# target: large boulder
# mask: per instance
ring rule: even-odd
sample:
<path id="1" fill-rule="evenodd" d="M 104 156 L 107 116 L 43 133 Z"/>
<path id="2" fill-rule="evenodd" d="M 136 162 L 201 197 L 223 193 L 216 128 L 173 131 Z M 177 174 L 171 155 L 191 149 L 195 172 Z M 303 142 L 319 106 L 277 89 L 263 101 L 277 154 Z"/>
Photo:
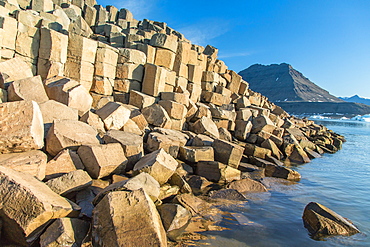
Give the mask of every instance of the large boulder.
<path id="1" fill-rule="evenodd" d="M 305 226 L 312 235 L 313 239 L 320 239 L 327 236 L 334 235 L 344 235 L 349 236 L 360 232 L 357 227 L 348 220 L 330 209 L 318 203 L 314 202 L 310 202 L 305 208 L 302 216 Z"/>
<path id="2" fill-rule="evenodd" d="M 143 138 L 140 136 L 136 134 L 128 132 L 116 130 L 109 130 L 103 137 L 103 139 L 105 143 L 120 143 L 128 160 L 126 170 L 132 170 L 133 167 L 135 163 L 139 160 L 140 160 L 144 153 L 144 151 Z"/>
<path id="3" fill-rule="evenodd" d="M 245 178 L 238 181 L 234 181 L 227 185 L 229 186 L 226 186 L 230 189 L 234 189 L 241 193 L 261 192 L 266 192 L 267 190 L 265 186 L 261 183 L 252 179 L 248 178 Z"/>
<path id="4" fill-rule="evenodd" d="M 0 124 L 1 128 L 0 143 L 0 153 L 19 152 L 23 152 L 35 149 L 41 149 L 44 145 L 44 130 L 42 114 L 37 103 L 33 101 L 19 101 L 0 104 Z"/>
<path id="5" fill-rule="evenodd" d="M 93 246 L 158 246 L 162 247 L 167 246 L 167 241 L 165 229 L 164 229 L 159 215 L 153 202 L 147 194 L 142 189 L 133 191 L 116 191 L 108 193 L 99 203 L 95 208 L 93 212 L 92 234 Z"/>
<path id="6" fill-rule="evenodd" d="M 147 172 L 149 174 L 154 178 L 162 185 L 167 182 L 169 178 L 173 175 L 177 168 L 178 164 L 177 162 L 170 154 L 166 153 L 162 148 L 158 150 L 146 155 L 139 160 L 135 165 L 133 169 L 135 173 Z"/>
<path id="7" fill-rule="evenodd" d="M 143 189 L 146 193 L 154 202 L 158 199 L 160 192 L 160 186 L 158 182 L 151 176 L 147 173 L 143 172 L 132 178 L 113 183 L 105 188 L 94 198 L 93 203 L 95 205 L 99 203 L 103 198 L 105 195 L 113 191 L 127 191 Z"/>
<path id="8" fill-rule="evenodd" d="M 124 172 L 126 168 L 127 162 L 122 146 L 118 143 L 111 143 L 107 144 L 83 145 L 77 151 L 84 165 L 86 170 L 93 179 L 102 178 L 108 176 L 112 174 L 118 174 Z"/>
<path id="9" fill-rule="evenodd" d="M 238 168 L 241 159 L 244 151 L 244 148 L 238 145 L 224 140 L 218 139 L 216 139 L 213 144 L 214 151 L 215 155 L 215 160 L 221 162 L 234 168 Z"/>
<path id="10" fill-rule="evenodd" d="M 131 112 L 131 111 L 122 105 L 122 104 L 114 102 L 109 102 L 101 108 L 96 111 L 96 113 L 103 121 L 106 129 L 108 130 L 113 129 L 118 130 L 122 128 L 126 123 L 129 119 Z"/>
<path id="11" fill-rule="evenodd" d="M 99 144 L 99 140 L 97 138 L 98 133 L 95 129 L 87 124 L 80 121 L 70 120 L 55 120 L 52 125 L 46 137 L 46 151 L 50 154 L 54 156 L 58 154 L 62 149 L 66 148 L 70 148 L 76 151 L 78 147 L 82 145 L 93 144 Z"/>
<path id="12" fill-rule="evenodd" d="M 31 150 L 31 151 L 20 153 L 0 154 L 0 166 L 8 167 L 21 172 L 25 172 L 41 180 L 45 179 L 45 175 L 47 160 L 47 156 L 44 152 L 37 150 Z"/>
<path id="13" fill-rule="evenodd" d="M 72 218 L 59 218 L 52 223 L 40 237 L 40 247 L 65 246 L 81 246 L 83 240 L 86 236 L 88 232 L 90 224 L 86 221 L 80 219 Z"/>
<path id="14" fill-rule="evenodd" d="M 52 159 L 46 164 L 45 174 L 45 178 L 49 180 L 50 179 L 61 176 L 61 175 L 74 171 L 78 169 L 84 169 L 84 166 L 79 156 L 76 152 L 69 149 L 65 149 L 60 152 Z"/>
<path id="15" fill-rule="evenodd" d="M 54 192 L 63 196 L 65 196 L 72 192 L 77 191 L 79 191 L 91 185 L 92 184 L 92 180 L 88 173 L 86 171 L 80 170 L 76 170 L 71 172 L 70 172 L 59 177 L 48 180 L 46 183 Z"/>
<path id="16" fill-rule="evenodd" d="M 192 216 L 190 212 L 185 208 L 178 204 L 168 203 L 170 204 L 163 204 L 157 207 L 158 211 L 160 215 L 165 229 L 167 233 L 168 238 L 175 242 L 178 237 L 179 237 L 188 225 L 190 220 Z"/>
<path id="17" fill-rule="evenodd" d="M 209 118 L 203 116 L 192 125 L 192 131 L 198 134 L 202 134 L 207 135 L 213 138 L 218 139 L 219 137 L 219 132 L 216 124 Z"/>
<path id="18" fill-rule="evenodd" d="M 3 228 L 8 230 L 2 232 L 5 238 L 15 243 L 19 246 L 29 246 L 33 241 L 37 239 L 50 220 L 67 216 L 71 214 L 74 210 L 71 203 L 51 190 L 48 186 L 32 176 L 31 175 L 0 166 L 0 195 L 1 216 Z"/>
<path id="19" fill-rule="evenodd" d="M 241 176 L 241 172 L 238 170 L 222 163 L 215 161 L 201 161 L 203 162 L 198 162 L 196 166 L 197 167 L 196 172 L 197 175 L 202 176 L 211 181 L 219 183 L 226 183 L 231 182 L 235 180 L 239 180 Z"/>
<path id="20" fill-rule="evenodd" d="M 78 110 L 80 116 L 89 111 L 92 105 L 93 100 L 91 96 L 87 90 L 78 82 L 74 80 L 70 79 L 66 77 L 57 76 L 47 79 L 44 83 L 45 88 L 47 94 L 50 99 L 57 101 L 66 105 L 70 107 Z"/>
<path id="21" fill-rule="evenodd" d="M 8 101 L 9 101 L 32 100 L 38 102 L 36 103 L 41 103 L 46 101 L 49 100 L 49 99 L 46 93 L 40 76 L 35 76 L 33 77 L 17 80 L 13 82 L 12 82 L 8 89 Z"/>

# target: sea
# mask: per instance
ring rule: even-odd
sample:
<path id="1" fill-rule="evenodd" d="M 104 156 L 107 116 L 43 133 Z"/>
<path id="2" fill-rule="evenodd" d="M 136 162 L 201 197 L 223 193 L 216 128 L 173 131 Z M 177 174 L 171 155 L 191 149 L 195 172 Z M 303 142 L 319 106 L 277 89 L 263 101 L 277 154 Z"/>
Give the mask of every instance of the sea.
<path id="1" fill-rule="evenodd" d="M 324 154 L 322 158 L 317 158 L 306 164 L 296 166 L 292 168 L 300 173 L 303 178 L 298 182 L 291 182 L 282 179 L 266 178 L 264 182 L 269 189 L 269 192 L 253 194 L 249 198 L 247 202 L 219 206 L 225 213 L 220 225 L 226 229 L 222 231 L 210 231 L 205 233 L 206 239 L 198 241 L 195 245 L 200 246 L 240 247 L 251 246 L 281 247 L 290 246 L 304 247 L 309 246 L 370 246 L 370 122 L 366 122 L 343 120 L 315 120 L 316 123 L 324 125 L 336 132 L 345 136 L 346 140 L 341 150 L 334 154 Z M 329 237 L 319 241 L 312 239 L 304 226 L 302 219 L 303 210 L 309 202 L 316 202 L 320 203 L 353 222 L 353 224 L 362 232 L 351 236 Z"/>

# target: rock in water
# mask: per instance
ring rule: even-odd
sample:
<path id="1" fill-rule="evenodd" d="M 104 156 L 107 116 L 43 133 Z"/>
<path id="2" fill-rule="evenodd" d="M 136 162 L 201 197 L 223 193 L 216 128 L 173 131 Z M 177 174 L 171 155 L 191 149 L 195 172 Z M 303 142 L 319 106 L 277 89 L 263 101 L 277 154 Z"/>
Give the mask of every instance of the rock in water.
<path id="1" fill-rule="evenodd" d="M 144 191 L 141 189 L 134 191 L 115 191 L 108 194 L 103 198 L 95 208 L 93 214 L 93 226 L 92 230 L 93 242 L 93 246 L 167 246 L 167 242 L 166 233 L 161 221 L 160 217 L 153 202 Z"/>
<path id="2" fill-rule="evenodd" d="M 3 225 L 3 229 L 8 229 L 2 232 L 5 238 L 14 242 L 19 246 L 29 246 L 39 235 L 50 220 L 67 216 L 73 211 L 71 204 L 65 199 L 54 192 L 45 184 L 30 175 L 23 173 L 4 167 L 0 167 L 0 215 Z"/>
<path id="3" fill-rule="evenodd" d="M 305 226 L 312 235 L 313 239 L 319 239 L 326 236 L 335 235 L 344 235 L 349 236 L 360 232 L 350 221 L 341 216 L 330 209 L 318 203 L 314 202 L 310 202 L 305 208 L 302 218 Z"/>

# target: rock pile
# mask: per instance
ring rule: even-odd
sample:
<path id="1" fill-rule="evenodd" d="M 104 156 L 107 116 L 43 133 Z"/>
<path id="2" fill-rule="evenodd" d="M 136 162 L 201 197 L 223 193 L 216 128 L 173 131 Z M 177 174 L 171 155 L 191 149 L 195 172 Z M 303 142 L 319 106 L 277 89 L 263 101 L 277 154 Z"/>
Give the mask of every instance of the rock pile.
<path id="1" fill-rule="evenodd" d="M 218 209 L 194 195 L 209 195 L 214 198 L 225 197 L 243 199 L 243 193 L 267 191 L 259 181 L 265 176 L 270 176 L 296 180 L 301 177 L 298 173 L 288 168 L 289 164 L 307 162 L 325 152 L 335 152 L 342 146 L 342 137 L 311 121 L 294 118 L 259 94 L 248 89 L 248 83 L 217 58 L 218 50 L 211 46 L 203 47 L 192 44 L 185 37 L 162 22 L 135 20 L 129 10 L 97 5 L 95 1 L 3 0 L 0 9 L 1 36 L 0 89 L 0 211 L 1 245 L 14 244 L 18 246 L 28 246 L 38 242 L 41 246 L 71 245 L 116 246 L 167 246 L 167 239 L 176 240 L 194 217 L 217 221 Z"/>

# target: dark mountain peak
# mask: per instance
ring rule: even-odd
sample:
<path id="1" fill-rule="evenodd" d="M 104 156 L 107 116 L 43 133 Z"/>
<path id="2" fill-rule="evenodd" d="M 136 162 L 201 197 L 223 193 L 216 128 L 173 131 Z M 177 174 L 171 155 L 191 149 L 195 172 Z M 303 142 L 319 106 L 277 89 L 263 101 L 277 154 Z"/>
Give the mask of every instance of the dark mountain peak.
<path id="1" fill-rule="evenodd" d="M 244 70 L 238 73 L 249 83 L 251 89 L 268 97 L 272 102 L 287 101 L 326 102 L 342 102 L 342 100 L 332 95 L 312 82 L 300 72 L 287 63 L 282 63 L 278 64 L 273 64 L 269 65 L 255 64 Z"/>

